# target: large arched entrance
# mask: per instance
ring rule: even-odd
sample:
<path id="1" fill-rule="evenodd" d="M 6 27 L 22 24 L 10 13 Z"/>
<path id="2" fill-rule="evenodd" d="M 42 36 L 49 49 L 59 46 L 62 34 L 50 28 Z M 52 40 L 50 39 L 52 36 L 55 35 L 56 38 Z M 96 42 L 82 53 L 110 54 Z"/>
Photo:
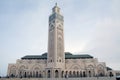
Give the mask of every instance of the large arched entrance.
<path id="1" fill-rule="evenodd" d="M 16 75 L 16 66 L 12 66 L 10 69 L 10 77 L 15 77 Z"/>
<path id="2" fill-rule="evenodd" d="M 103 65 L 99 65 L 97 66 L 98 70 L 98 76 L 102 77 L 105 76 L 104 66 Z"/>

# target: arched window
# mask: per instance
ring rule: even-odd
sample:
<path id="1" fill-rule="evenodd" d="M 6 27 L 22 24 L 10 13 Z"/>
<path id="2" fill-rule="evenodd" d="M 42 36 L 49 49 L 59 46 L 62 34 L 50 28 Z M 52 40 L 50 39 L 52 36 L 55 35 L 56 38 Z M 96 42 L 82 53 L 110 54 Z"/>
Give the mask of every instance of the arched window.
<path id="1" fill-rule="evenodd" d="M 59 59 L 59 62 L 61 62 L 61 59 Z"/>
<path id="2" fill-rule="evenodd" d="M 52 58 L 51 61 L 49 62 L 52 62 Z"/>
<path id="3" fill-rule="evenodd" d="M 62 42 L 63 42 L 61 37 L 58 37 L 58 45 L 57 46 L 58 50 L 57 53 L 58 51 L 58 56 L 61 57 L 62 56 L 61 52 L 62 54 L 61 50 L 62 52 L 63 48 Z"/>

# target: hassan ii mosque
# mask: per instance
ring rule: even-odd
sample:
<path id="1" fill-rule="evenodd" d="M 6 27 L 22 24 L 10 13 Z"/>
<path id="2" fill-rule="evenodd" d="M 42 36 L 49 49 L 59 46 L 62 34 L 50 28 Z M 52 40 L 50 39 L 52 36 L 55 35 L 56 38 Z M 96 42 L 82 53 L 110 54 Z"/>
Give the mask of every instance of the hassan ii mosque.
<path id="1" fill-rule="evenodd" d="M 115 75 L 114 71 L 110 68 L 106 66 L 105 62 L 99 62 L 97 58 L 95 58 L 92 56 L 88 54 L 82 54 L 76 55 L 69 52 L 64 52 L 64 18 L 61 14 L 60 12 L 60 8 L 56 5 L 53 7 L 51 15 L 49 17 L 49 22 L 48 39 L 48 52 L 41 55 L 27 55 L 23 57 L 22 58 L 17 60 L 16 63 L 10 63 L 8 66 L 7 76 L 12 77 L 21 77 L 28 78 L 26 77 L 49 78 L 61 78 L 70 77 L 68 78 L 77 77 L 94 77 L 98 76 L 102 77 L 107 76 L 115 76 Z"/>

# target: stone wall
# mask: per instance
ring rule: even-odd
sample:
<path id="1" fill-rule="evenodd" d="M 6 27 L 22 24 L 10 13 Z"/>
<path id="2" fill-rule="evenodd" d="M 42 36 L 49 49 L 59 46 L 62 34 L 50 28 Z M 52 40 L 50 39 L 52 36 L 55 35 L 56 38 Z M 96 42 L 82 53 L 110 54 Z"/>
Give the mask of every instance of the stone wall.
<path id="1" fill-rule="evenodd" d="M 114 77 L 97 77 L 99 78 L 95 77 L 90 77 L 92 78 L 0 78 L 0 80 L 116 80 L 116 78 Z"/>

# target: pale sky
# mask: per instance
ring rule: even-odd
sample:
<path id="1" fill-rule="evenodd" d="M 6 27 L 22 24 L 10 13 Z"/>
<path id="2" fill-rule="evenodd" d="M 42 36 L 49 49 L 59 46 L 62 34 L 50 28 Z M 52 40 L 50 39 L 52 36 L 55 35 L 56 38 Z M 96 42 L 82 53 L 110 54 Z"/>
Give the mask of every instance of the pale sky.
<path id="1" fill-rule="evenodd" d="M 61 8 L 61 12 L 64 17 L 64 21 L 65 51 L 74 53 L 75 54 L 82 54 L 86 53 L 91 55 L 98 59 L 101 62 L 106 62 L 106 65 L 114 69 L 115 70 L 120 70 L 120 4 L 120 0 L 0 0 L 0 76 L 6 75 L 8 64 L 9 63 L 16 63 L 16 60 L 26 55 L 40 55 L 45 52 L 47 52 L 48 32 L 48 18 L 52 11 L 51 9 L 53 8 L 56 2 L 57 2 L 59 7 Z"/>

